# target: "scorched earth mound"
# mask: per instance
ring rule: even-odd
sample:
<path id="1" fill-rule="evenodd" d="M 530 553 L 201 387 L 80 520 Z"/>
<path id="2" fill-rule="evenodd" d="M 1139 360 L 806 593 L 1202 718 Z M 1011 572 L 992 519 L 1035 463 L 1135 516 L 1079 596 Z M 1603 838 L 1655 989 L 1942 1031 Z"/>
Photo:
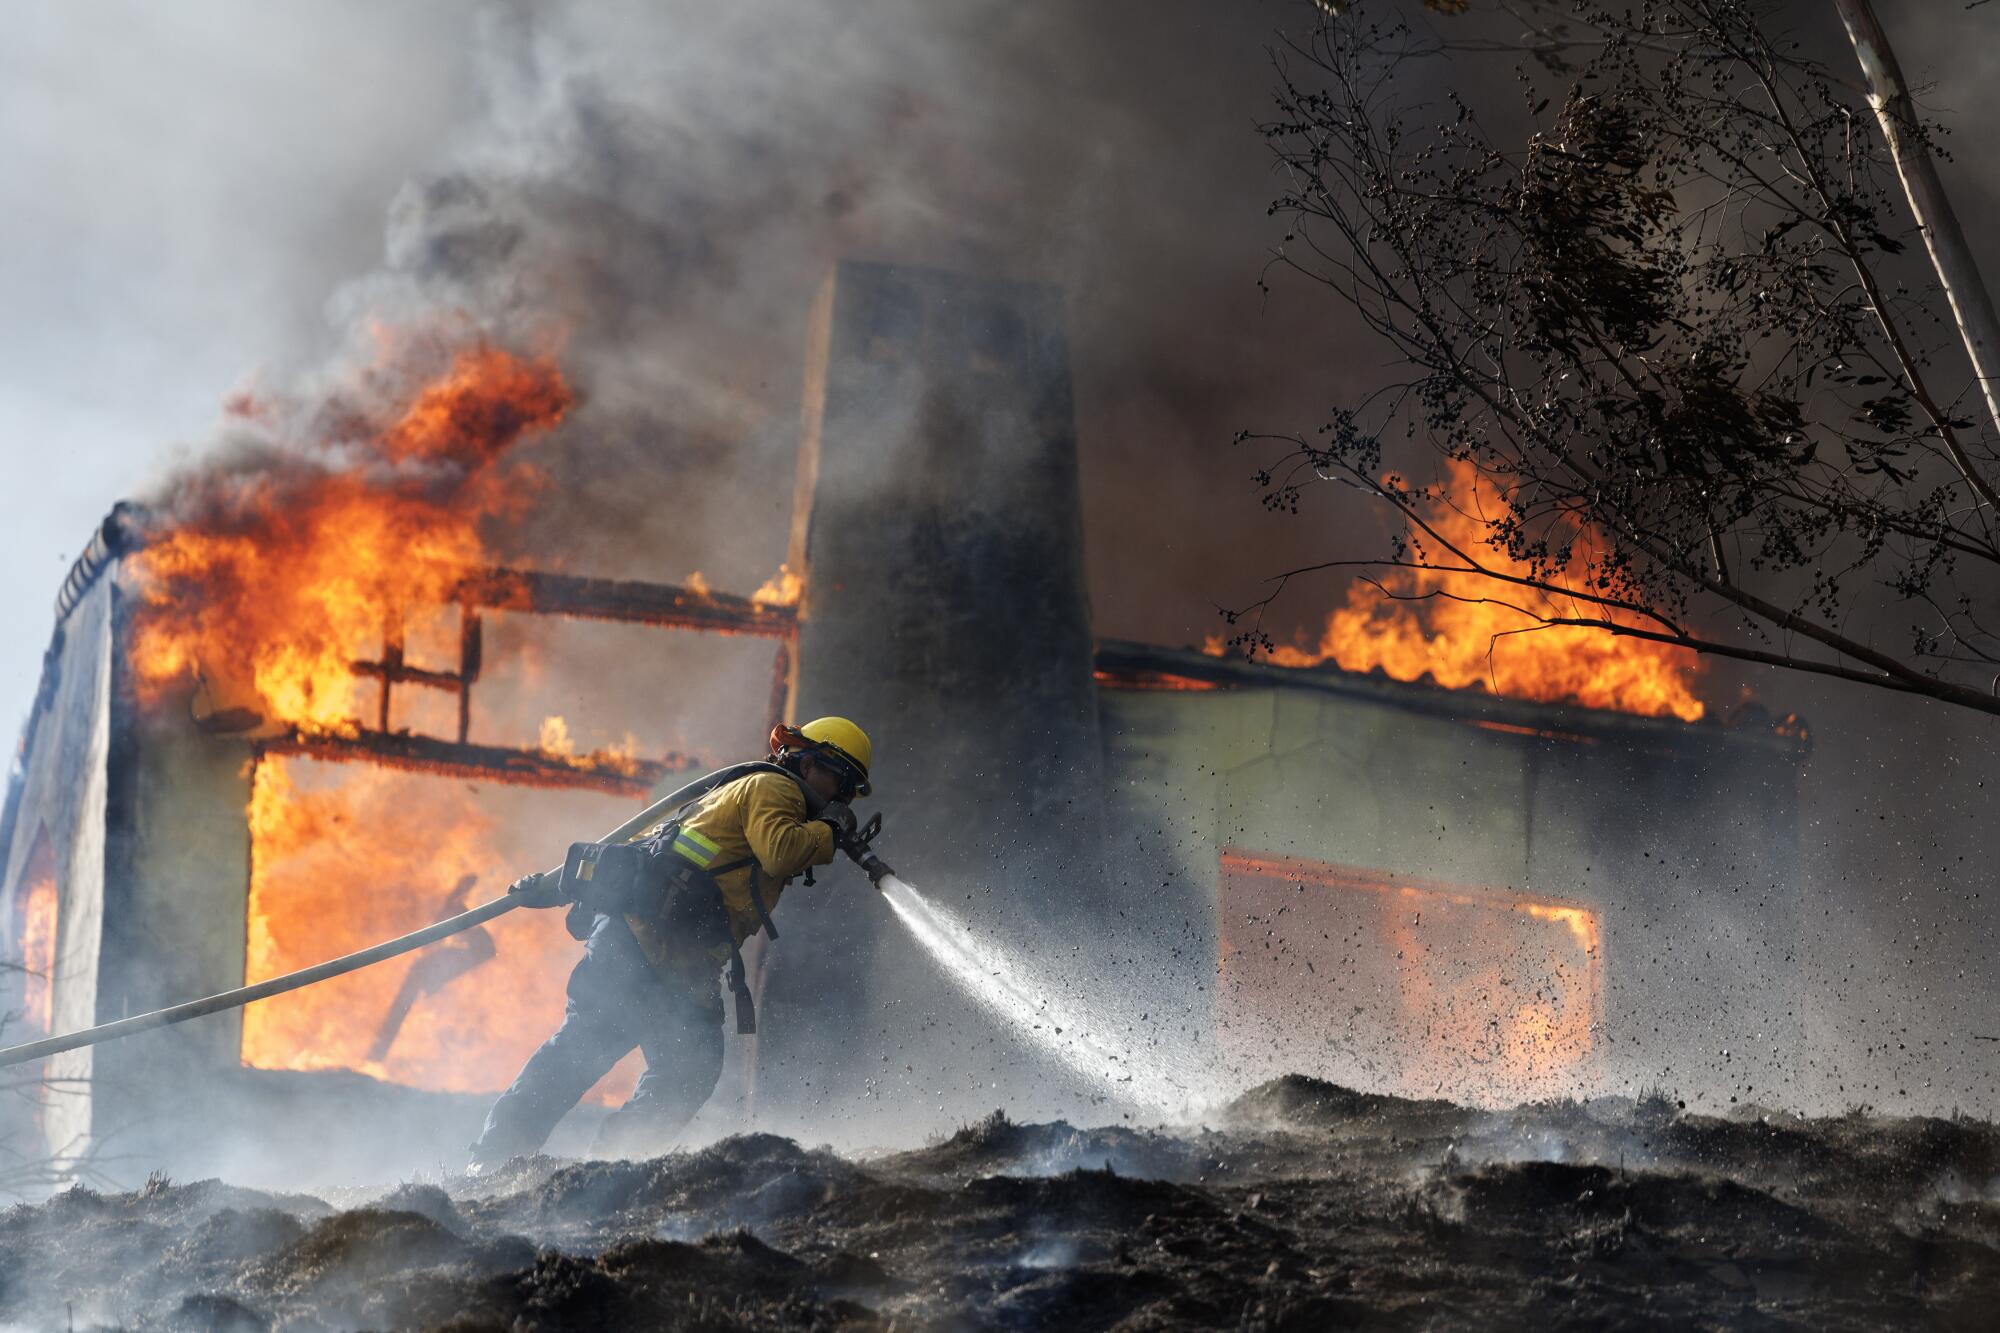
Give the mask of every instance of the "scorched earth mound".
<path id="1" fill-rule="evenodd" d="M 493 1177 L 406 1184 L 355 1208 L 201 1181 L 104 1196 L 81 1188 L 0 1215 L 0 1322 L 20 1328 L 134 1330 L 1008 1328 L 1090 1329 L 1717 1326 L 1764 1328 L 1990 1327 L 2000 1304 L 2000 1134 L 1990 1122 L 1853 1116 L 1812 1121 L 1746 1112 L 1725 1120 L 1688 1115 L 1667 1099 L 1543 1105 L 1500 1114 L 1364 1094 L 1293 1077 L 1255 1089 L 1196 1130 L 1144 1131 L 1015 1124 L 998 1114 L 926 1149 L 856 1161 L 761 1134 L 640 1163 L 521 1159 Z"/>

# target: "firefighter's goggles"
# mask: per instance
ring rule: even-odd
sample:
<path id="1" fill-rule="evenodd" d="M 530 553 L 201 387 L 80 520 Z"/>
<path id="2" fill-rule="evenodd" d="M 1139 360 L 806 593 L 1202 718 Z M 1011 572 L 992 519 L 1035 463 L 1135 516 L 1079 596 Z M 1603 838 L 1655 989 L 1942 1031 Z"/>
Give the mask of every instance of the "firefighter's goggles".
<path id="1" fill-rule="evenodd" d="M 829 749 L 818 749 L 811 752 L 813 760 L 833 773 L 842 783 L 835 799 L 849 803 L 855 798 L 862 780 L 859 770 L 842 755 Z"/>

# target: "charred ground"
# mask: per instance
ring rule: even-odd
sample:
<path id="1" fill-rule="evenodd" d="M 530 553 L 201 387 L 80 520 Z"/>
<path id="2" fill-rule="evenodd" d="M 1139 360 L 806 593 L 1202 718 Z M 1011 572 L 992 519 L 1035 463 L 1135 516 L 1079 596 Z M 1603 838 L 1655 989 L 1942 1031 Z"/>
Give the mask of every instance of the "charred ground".
<path id="1" fill-rule="evenodd" d="M 1000 1114 L 923 1149 L 857 1161 L 761 1134 L 640 1163 L 521 1159 L 493 1178 L 407 1184 L 375 1196 L 335 1200 L 157 1180 L 127 1195 L 77 1189 L 0 1216 L 0 1321 L 31 1329 L 113 1327 L 139 1330 L 970 1327 L 1254 1328 L 1683 1325 L 1787 1328 L 1987 1327 L 2000 1298 L 2000 1132 L 1988 1121 L 1847 1117 L 1805 1120 L 1746 1111 L 1726 1120 L 1686 1114 L 1668 1099 L 1542 1105 L 1498 1113 L 1363 1094 L 1295 1077 L 1258 1087 L 1194 1130 L 1150 1131 L 1014 1124 Z"/>

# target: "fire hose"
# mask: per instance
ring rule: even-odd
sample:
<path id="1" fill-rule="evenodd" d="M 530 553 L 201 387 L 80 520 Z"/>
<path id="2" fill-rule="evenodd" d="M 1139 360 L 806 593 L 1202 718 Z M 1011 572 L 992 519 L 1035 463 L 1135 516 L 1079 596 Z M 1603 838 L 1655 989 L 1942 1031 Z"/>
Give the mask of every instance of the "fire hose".
<path id="1" fill-rule="evenodd" d="M 364 968 L 469 930 L 525 904 L 521 897 L 511 892 L 449 918 L 384 943 L 284 975 L 184 1003 L 74 1032 L 0 1049 L 0 1068 L 29 1062 L 238 1007 Z M 606 844 L 622 842 L 656 824 L 673 811 L 763 764 L 736 764 L 711 773 L 659 799 L 600 840 Z M 845 850 L 877 882 L 890 871 L 867 846 L 881 826 L 879 814 Z"/>

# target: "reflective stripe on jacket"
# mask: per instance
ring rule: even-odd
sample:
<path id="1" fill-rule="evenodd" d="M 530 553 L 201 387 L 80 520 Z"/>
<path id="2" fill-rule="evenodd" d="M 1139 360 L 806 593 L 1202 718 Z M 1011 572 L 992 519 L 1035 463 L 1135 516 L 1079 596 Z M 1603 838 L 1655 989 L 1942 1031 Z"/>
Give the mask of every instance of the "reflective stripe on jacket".
<path id="1" fill-rule="evenodd" d="M 766 912 L 774 912 L 789 880 L 809 867 L 831 863 L 835 851 L 831 827 L 810 817 L 804 794 L 796 780 L 776 773 L 760 772 L 732 781 L 708 795 L 683 821 L 673 849 L 693 865 L 705 870 L 752 858 L 761 871 L 758 887 Z M 740 944 L 760 929 L 761 923 L 751 893 L 751 865 L 743 865 L 716 877 L 735 942 Z M 664 938 L 657 922 L 634 916 L 628 918 L 645 951 L 656 965 L 667 965 L 671 954 L 686 953 Z M 635 842 L 654 835 L 661 824 L 637 834 Z"/>

